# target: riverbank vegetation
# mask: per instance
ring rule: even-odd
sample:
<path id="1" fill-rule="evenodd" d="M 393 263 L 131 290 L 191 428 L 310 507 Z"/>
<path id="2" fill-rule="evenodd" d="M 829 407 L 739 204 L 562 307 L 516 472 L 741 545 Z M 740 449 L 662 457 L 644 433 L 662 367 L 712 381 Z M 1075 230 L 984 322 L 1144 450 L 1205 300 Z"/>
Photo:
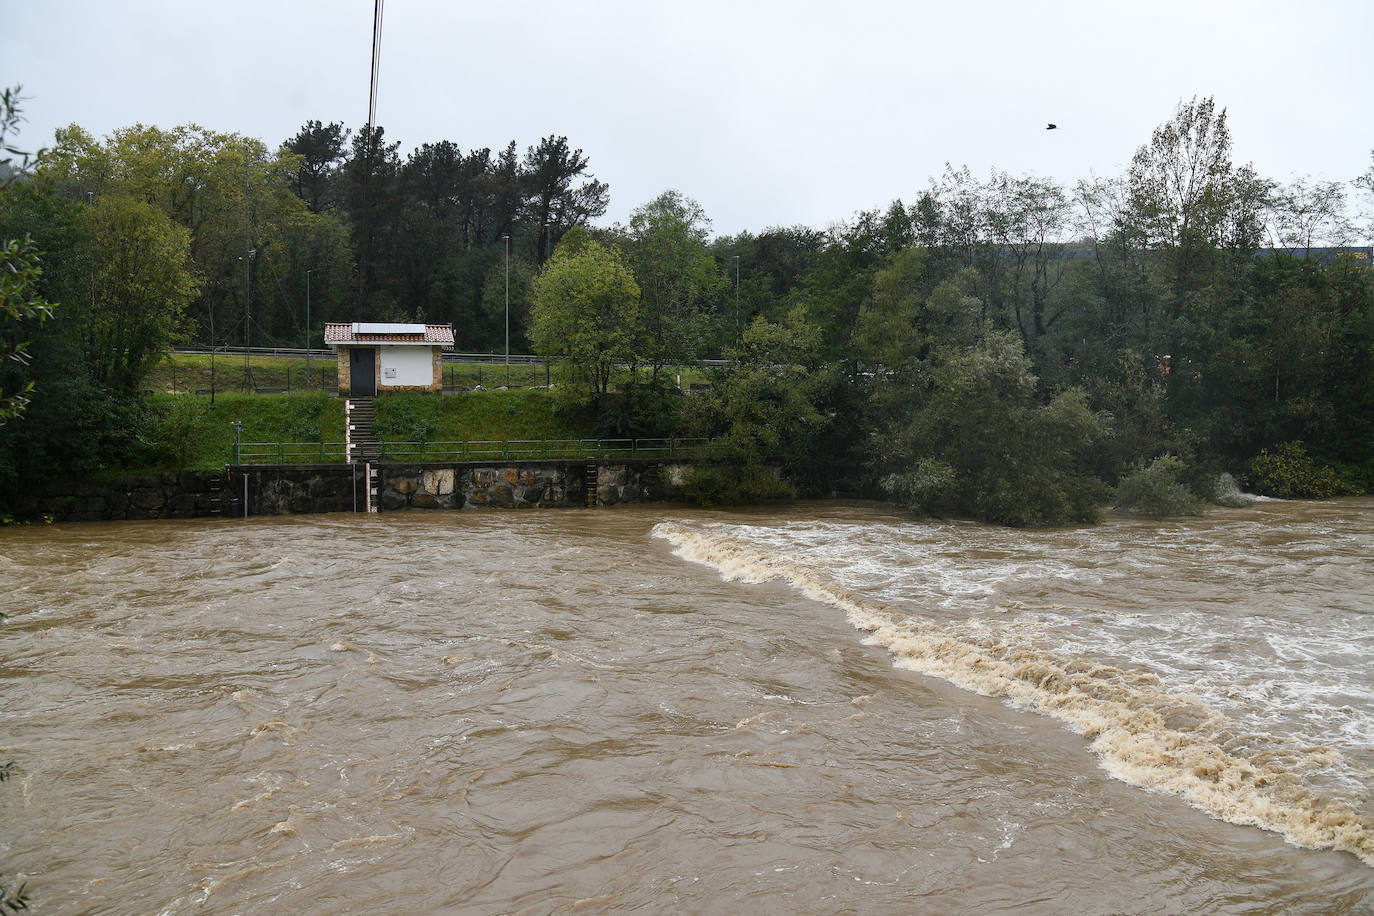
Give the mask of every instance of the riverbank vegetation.
<path id="1" fill-rule="evenodd" d="M 1 345 L 28 357 L 0 368 L 0 392 L 29 392 L 24 417 L 0 427 L 0 497 L 42 474 L 91 468 L 222 461 L 233 418 L 255 439 L 327 440 L 342 423 L 338 400 L 297 390 L 329 384 L 333 365 L 316 365 L 308 387 L 302 363 L 259 359 L 229 387 L 283 393 L 208 400 L 204 362 L 165 362 L 168 344 L 320 346 L 325 320 L 389 320 L 452 323 L 462 351 L 500 352 L 506 341 L 547 361 L 548 392 L 466 392 L 379 406 L 378 428 L 397 441 L 664 436 L 722 436 L 751 470 L 732 485 L 703 480 L 703 500 L 735 500 L 787 492 L 880 496 L 919 512 L 1027 526 L 1091 521 L 1107 503 L 1158 514 L 1195 510 L 1225 471 L 1256 492 L 1300 497 L 1366 492 L 1374 485 L 1374 267 L 1352 206 L 1374 202 L 1374 167 L 1351 183 L 1271 180 L 1234 159 L 1226 112 L 1209 98 L 1182 102 L 1138 149 L 1124 175 L 1074 182 L 949 167 L 910 197 L 823 230 L 797 226 L 713 237 L 708 215 L 685 194 L 670 190 L 634 209 L 628 224 L 596 228 L 610 191 L 566 138 L 464 152 L 451 142 L 424 143 L 403 159 L 381 131 L 310 122 L 280 145 L 199 128 L 129 127 L 99 141 L 73 126 L 36 167 L 21 167 L 0 198 L 0 239 L 30 239 L 8 298 Z M 675 367 L 708 358 L 726 362 L 683 381 Z M 452 388 L 489 387 L 466 370 Z"/>

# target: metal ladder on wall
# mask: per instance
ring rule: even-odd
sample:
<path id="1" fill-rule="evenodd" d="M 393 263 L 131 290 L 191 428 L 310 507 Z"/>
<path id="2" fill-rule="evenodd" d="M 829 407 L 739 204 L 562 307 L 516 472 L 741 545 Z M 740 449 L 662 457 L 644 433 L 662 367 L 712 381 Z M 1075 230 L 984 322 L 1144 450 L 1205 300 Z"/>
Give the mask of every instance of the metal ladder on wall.
<path id="1" fill-rule="evenodd" d="M 377 513 L 379 509 L 378 501 L 379 497 L 379 470 L 370 463 L 364 464 L 365 472 L 366 506 L 366 513 Z"/>
<path id="2" fill-rule="evenodd" d="M 206 484 L 208 509 L 207 514 L 211 516 L 220 517 L 225 516 L 224 482 L 217 474 L 207 479 Z"/>

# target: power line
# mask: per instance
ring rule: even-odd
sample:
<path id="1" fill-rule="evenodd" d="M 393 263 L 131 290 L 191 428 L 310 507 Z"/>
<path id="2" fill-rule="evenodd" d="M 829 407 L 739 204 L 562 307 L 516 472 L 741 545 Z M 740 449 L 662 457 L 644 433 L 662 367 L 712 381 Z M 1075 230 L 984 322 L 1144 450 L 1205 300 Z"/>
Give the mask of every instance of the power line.
<path id="1" fill-rule="evenodd" d="M 375 0 L 372 49 L 369 107 L 368 125 L 370 134 L 375 125 L 376 103 L 380 64 L 380 54 L 384 0 Z"/>

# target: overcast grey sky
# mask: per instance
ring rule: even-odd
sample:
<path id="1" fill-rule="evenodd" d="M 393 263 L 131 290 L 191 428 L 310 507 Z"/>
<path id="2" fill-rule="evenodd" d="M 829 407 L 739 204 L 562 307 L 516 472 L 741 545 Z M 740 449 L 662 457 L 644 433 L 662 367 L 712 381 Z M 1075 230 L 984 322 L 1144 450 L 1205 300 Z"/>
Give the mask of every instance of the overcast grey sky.
<path id="1" fill-rule="evenodd" d="M 602 222 L 625 221 L 631 210 L 671 186 L 700 201 L 720 234 L 798 223 L 819 228 L 900 197 L 910 202 L 949 161 L 983 176 L 992 168 L 1073 182 L 1090 174 L 1116 175 L 1181 99 L 1209 95 L 1228 109 L 1236 159 L 1279 181 L 1302 175 L 1347 182 L 1371 166 L 1371 9 L 1365 0 L 1308 3 L 1141 0 L 1137 2 L 915 2 L 775 0 L 584 0 L 580 2 L 390 0 L 385 6 L 377 121 L 404 152 L 424 142 L 450 139 L 465 149 L 517 142 L 521 151 L 547 134 L 565 135 L 589 155 L 593 173 L 611 186 L 611 209 Z M 25 86 L 24 144 L 47 143 L 55 127 L 75 122 L 98 136 L 137 122 L 167 127 L 191 122 L 280 144 L 311 118 L 358 128 L 367 118 L 373 0 L 99 0 L 0 0 L 0 82 Z"/>

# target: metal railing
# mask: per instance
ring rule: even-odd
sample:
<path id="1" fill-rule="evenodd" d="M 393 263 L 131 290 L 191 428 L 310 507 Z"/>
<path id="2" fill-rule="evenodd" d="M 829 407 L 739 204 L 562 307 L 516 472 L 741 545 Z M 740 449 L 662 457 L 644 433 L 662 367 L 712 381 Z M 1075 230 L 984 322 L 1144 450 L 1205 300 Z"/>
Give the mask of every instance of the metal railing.
<path id="1" fill-rule="evenodd" d="M 728 453 L 723 439 L 691 438 L 628 438 L 622 439 L 535 440 L 476 440 L 420 442 L 381 442 L 379 460 L 424 462 L 455 461 L 465 462 L 562 459 L 569 460 L 619 458 L 699 458 L 722 457 Z M 245 465 L 346 462 L 345 445 L 341 442 L 299 443 L 244 443 L 239 446 L 238 462 Z"/>
<path id="2" fill-rule="evenodd" d="M 296 443 L 262 443 L 244 442 L 239 445 L 238 463 L 243 464 L 291 464 L 343 462 L 346 458 L 344 442 Z"/>

